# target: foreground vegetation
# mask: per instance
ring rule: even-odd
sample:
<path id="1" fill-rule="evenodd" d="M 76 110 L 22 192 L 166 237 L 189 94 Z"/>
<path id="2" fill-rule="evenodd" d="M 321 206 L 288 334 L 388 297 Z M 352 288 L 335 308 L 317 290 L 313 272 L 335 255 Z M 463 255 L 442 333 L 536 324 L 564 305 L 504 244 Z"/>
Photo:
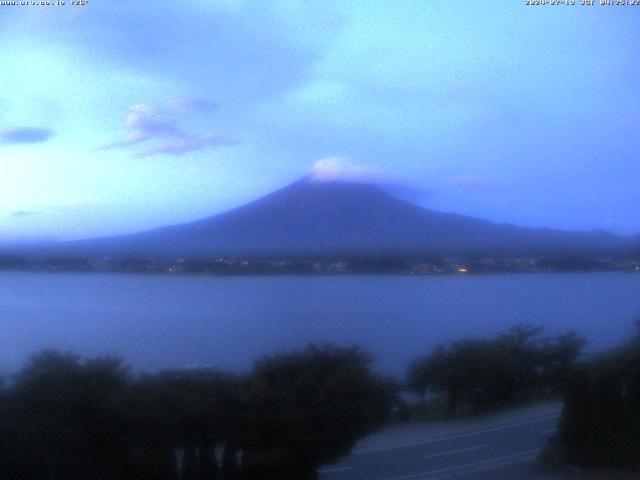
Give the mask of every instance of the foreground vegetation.
<path id="1" fill-rule="evenodd" d="M 492 339 L 470 338 L 439 346 L 430 354 L 414 361 L 407 372 L 408 386 L 424 397 L 436 402 L 444 397 L 449 415 L 472 414 L 501 408 L 528 401 L 562 396 L 568 379 L 586 342 L 573 331 L 557 337 L 543 336 L 543 330 L 529 325 L 518 325 Z"/>
<path id="2" fill-rule="evenodd" d="M 580 467 L 579 478 L 598 478 L 599 474 L 607 478 L 637 478 L 640 471 L 640 320 L 635 338 L 620 347 L 587 359 L 581 358 L 584 341 L 573 332 L 553 338 L 544 337 L 541 330 L 527 325 L 519 325 L 492 339 L 466 339 L 439 346 L 432 353 L 414 361 L 408 372 L 408 385 L 433 403 L 446 399 L 446 410 L 449 415 L 471 414 L 507 407 L 513 404 L 552 397 L 564 399 L 564 408 L 558 431 L 546 447 L 542 457 L 544 463 L 555 468 Z"/>
<path id="3" fill-rule="evenodd" d="M 268 479 L 302 480 L 315 478 L 318 465 L 333 461 L 349 452 L 356 440 L 387 420 L 393 398 L 393 388 L 390 382 L 370 371 L 370 357 L 355 348 L 311 347 L 301 351 L 267 357 L 258 361 L 250 374 L 243 377 L 208 369 L 167 372 L 151 375 L 132 376 L 120 360 L 104 358 L 84 360 L 70 354 L 44 352 L 34 356 L 10 385 L 4 387 L 0 404 L 0 478 L 8 480 L 124 480 Z"/>
<path id="4" fill-rule="evenodd" d="M 558 466 L 574 465 L 591 468 L 610 468 L 640 471 L 640 321 L 638 321 L 638 335 L 623 346 L 598 356 L 581 365 L 571 377 L 568 386 L 564 409 L 558 433 L 550 443 L 544 456 L 545 461 Z"/>
<path id="5" fill-rule="evenodd" d="M 5 382 L 0 391 L 0 478 L 8 480 L 205 480 L 248 480 L 261 479 L 304 480 L 317 478 L 316 468 L 348 454 L 358 439 L 387 422 L 393 412 L 398 412 L 398 391 L 402 382 L 382 377 L 371 370 L 371 357 L 356 347 L 310 346 L 303 350 L 267 356 L 257 361 L 249 374 L 238 375 L 207 368 L 134 375 L 118 358 L 83 359 L 72 354 L 49 351 L 34 354 L 18 374 Z M 640 336 L 620 349 L 580 363 L 584 341 L 573 332 L 550 338 L 531 325 L 519 325 L 490 339 L 470 338 L 442 345 L 410 364 L 405 384 L 423 398 L 424 404 L 439 403 L 445 406 L 444 415 L 468 415 L 536 400 L 567 397 L 560 429 L 545 455 L 559 463 L 596 467 L 640 468 Z"/>

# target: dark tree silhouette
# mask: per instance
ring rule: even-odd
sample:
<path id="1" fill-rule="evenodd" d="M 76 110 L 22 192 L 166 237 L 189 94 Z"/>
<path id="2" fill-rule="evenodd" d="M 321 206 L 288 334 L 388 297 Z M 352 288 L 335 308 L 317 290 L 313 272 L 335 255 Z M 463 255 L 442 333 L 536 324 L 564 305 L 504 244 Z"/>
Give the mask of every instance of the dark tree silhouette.
<path id="1" fill-rule="evenodd" d="M 580 356 L 586 343 L 585 340 L 576 333 L 572 331 L 559 336 L 554 339 L 544 339 L 542 350 L 542 376 L 541 381 L 546 394 L 558 394 L 563 393 L 571 375 L 575 368 L 576 361 Z"/>
<path id="2" fill-rule="evenodd" d="M 640 471 L 640 325 L 638 336 L 624 346 L 594 358 L 571 376 L 565 401 L 565 405 L 558 433 L 550 443 L 546 456 L 581 466 L 629 468 Z"/>
<path id="3" fill-rule="evenodd" d="M 553 339 L 541 337 L 542 329 L 522 323 L 493 339 L 466 339 L 439 346 L 430 354 L 414 361 L 408 369 L 407 382 L 410 388 L 423 395 L 428 392 L 446 395 L 450 414 L 472 413 L 504 406 L 545 395 L 556 394 L 563 388 L 584 344 L 578 336 L 572 333 Z"/>
<path id="4" fill-rule="evenodd" d="M 390 411 L 393 395 L 389 382 L 373 373 L 369 367 L 371 358 L 356 348 L 324 347 L 309 346 L 307 349 L 290 354 L 282 354 L 264 358 L 257 362 L 249 378 L 247 387 L 248 397 L 247 419 L 248 427 L 242 440 L 244 453 L 243 479 L 276 478 L 284 480 L 302 480 L 316 478 L 316 468 L 322 464 L 336 460 L 350 451 L 356 440 L 386 420 Z"/>
<path id="5" fill-rule="evenodd" d="M 134 383 L 132 398 L 132 411 L 136 412 L 141 434 L 137 442 L 142 455 L 149 464 L 144 470 L 156 472 L 152 478 L 174 479 L 179 471 L 182 479 L 220 479 L 220 466 L 215 455 L 215 446 L 228 440 L 239 421 L 240 412 L 238 382 L 233 375 L 209 369 L 175 371 L 143 376 Z"/>
<path id="6" fill-rule="evenodd" d="M 126 396 L 130 378 L 126 369 L 118 359 L 96 359 L 83 363 L 74 355 L 48 351 L 33 356 L 17 378 L 11 396 L 12 410 L 15 420 L 16 442 L 19 446 L 18 469 L 22 478 L 39 478 L 71 480 L 89 478 L 126 478 L 132 468 L 127 441 L 127 425 Z"/>
<path id="7" fill-rule="evenodd" d="M 132 376 L 120 360 L 111 358 L 82 359 L 72 354 L 46 351 L 33 356 L 9 387 L 0 389 L 0 478 L 10 480 L 238 480 L 275 478 L 302 480 L 315 477 L 316 467 L 348 453 L 356 440 L 384 421 L 389 412 L 393 397 L 391 383 L 370 371 L 370 357 L 355 348 L 341 348 L 328 346 L 268 357 L 257 362 L 252 372 L 244 378 L 211 369 L 190 369 Z"/>

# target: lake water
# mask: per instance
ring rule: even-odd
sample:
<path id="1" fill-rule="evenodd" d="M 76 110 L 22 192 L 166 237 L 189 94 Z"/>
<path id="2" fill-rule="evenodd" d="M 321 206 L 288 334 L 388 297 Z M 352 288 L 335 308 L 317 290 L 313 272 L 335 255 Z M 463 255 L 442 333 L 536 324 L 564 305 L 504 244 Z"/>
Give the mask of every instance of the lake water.
<path id="1" fill-rule="evenodd" d="M 205 365 L 244 371 L 258 355 L 303 346 L 308 342 L 357 343 L 377 356 L 376 367 L 385 373 L 402 374 L 409 362 L 438 343 L 473 335 L 491 335 L 521 321 L 545 326 L 550 335 L 574 329 L 589 339 L 589 349 L 595 350 L 614 345 L 634 331 L 633 322 L 640 314 L 640 275 L 616 273 L 598 274 L 538 274 L 470 276 L 344 276 L 322 277 L 234 277 L 230 278 L 109 274 L 56 274 L 0 272 L 0 371 L 9 372 L 18 369 L 28 354 L 43 348 L 70 349 L 82 355 L 118 354 L 136 369 L 150 369 Z"/>

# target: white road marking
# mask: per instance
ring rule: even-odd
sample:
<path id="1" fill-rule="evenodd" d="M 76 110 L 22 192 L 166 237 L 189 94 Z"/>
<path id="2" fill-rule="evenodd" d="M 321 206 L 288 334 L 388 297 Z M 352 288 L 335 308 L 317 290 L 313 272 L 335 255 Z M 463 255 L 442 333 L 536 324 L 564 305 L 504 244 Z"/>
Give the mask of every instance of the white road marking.
<path id="1" fill-rule="evenodd" d="M 344 466 L 346 467 L 336 467 L 326 468 L 319 470 L 318 469 L 318 473 L 327 473 L 340 472 L 347 471 L 351 470 L 352 467 Z"/>
<path id="2" fill-rule="evenodd" d="M 353 452 L 352 455 L 356 455 L 380 452 L 423 445 L 437 442 L 464 438 L 480 434 L 499 431 L 548 420 L 560 417 L 560 414 L 554 414 L 527 420 L 511 424 L 498 426 L 460 434 L 454 434 L 417 442 L 411 442 L 393 445 L 388 447 L 375 448 Z"/>
<path id="3" fill-rule="evenodd" d="M 471 473 L 476 473 L 488 471 L 497 469 L 504 466 L 513 465 L 521 462 L 533 460 L 537 455 L 538 452 L 527 455 L 524 455 L 517 458 L 498 462 L 473 468 L 458 472 L 463 475 Z M 442 480 L 451 479 L 451 474 L 446 474 L 438 476 L 431 476 L 424 480 Z M 456 475 L 455 471 L 453 474 Z"/>
<path id="4" fill-rule="evenodd" d="M 422 458 L 428 459 L 433 458 L 460 453 L 476 450 L 488 447 L 488 444 L 479 445 L 470 447 L 447 451 L 428 455 L 423 455 Z"/>
<path id="5" fill-rule="evenodd" d="M 424 472 L 401 476 L 388 478 L 384 480 L 405 480 L 422 478 L 425 479 L 430 476 L 445 473 L 469 469 L 473 470 L 475 467 L 483 468 L 488 470 L 530 459 L 539 453 L 539 449 L 533 449 L 509 455 L 485 460 L 473 463 Z M 437 479 L 432 477 L 428 480 L 435 480 Z"/>

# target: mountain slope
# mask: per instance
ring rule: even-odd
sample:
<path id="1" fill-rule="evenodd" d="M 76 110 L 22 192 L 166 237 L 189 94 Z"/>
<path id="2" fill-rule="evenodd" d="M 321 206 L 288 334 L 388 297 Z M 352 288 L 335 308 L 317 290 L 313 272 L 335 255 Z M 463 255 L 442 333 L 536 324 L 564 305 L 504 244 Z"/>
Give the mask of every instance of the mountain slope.
<path id="1" fill-rule="evenodd" d="M 577 232 L 523 228 L 452 214 L 436 212 L 396 198 L 375 185 L 358 183 L 320 182 L 306 178 L 235 210 L 201 220 L 130 235 L 67 243 L 66 249 L 88 253 L 166 256 L 268 255 L 371 253 L 413 253 L 437 255 L 477 253 L 482 254 L 518 254 L 567 253 L 576 254 L 620 251 L 632 247 L 632 238 L 619 237 L 603 231 Z"/>

